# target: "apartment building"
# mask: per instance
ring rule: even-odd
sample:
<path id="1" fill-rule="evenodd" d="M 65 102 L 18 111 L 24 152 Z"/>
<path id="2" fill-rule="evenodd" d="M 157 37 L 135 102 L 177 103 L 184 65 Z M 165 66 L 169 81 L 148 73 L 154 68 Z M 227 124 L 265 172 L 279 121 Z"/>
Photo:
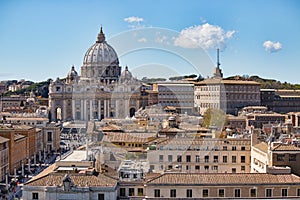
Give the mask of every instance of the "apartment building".
<path id="1" fill-rule="evenodd" d="M 197 138 L 177 138 L 176 137 L 164 141 L 154 146 L 150 146 L 147 155 L 150 166 L 150 171 L 154 172 L 175 171 L 195 173 L 246 173 L 250 172 L 250 163 L 251 143 L 250 139 L 235 139 L 203 138 L 205 139 Z"/>

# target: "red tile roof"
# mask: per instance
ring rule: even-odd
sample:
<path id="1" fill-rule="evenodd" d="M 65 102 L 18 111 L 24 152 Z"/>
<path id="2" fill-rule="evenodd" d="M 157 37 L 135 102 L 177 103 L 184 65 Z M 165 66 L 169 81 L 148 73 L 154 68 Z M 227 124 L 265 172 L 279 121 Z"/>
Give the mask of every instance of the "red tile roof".
<path id="1" fill-rule="evenodd" d="M 300 177 L 293 174 L 280 174 L 276 175 L 272 174 L 256 173 L 224 173 L 217 174 L 211 173 L 207 174 L 201 173 L 166 173 L 147 182 L 148 185 L 152 184 L 165 185 L 224 185 L 232 185 L 236 184 L 238 185 L 242 184 L 246 185 L 246 184 L 250 185 L 255 184 L 295 184 L 300 185 Z"/>

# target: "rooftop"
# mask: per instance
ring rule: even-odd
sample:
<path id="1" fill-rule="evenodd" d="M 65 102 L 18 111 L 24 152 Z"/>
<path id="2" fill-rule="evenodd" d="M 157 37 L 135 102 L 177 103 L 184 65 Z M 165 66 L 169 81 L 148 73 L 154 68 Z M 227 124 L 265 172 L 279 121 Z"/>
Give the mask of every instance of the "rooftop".
<path id="1" fill-rule="evenodd" d="M 210 173 L 206 174 L 202 173 L 166 173 L 162 175 L 147 182 L 147 184 L 156 184 L 171 185 L 169 184 L 176 185 L 178 184 L 183 185 L 205 185 L 203 186 L 212 185 L 237 185 L 244 184 L 242 185 L 263 184 L 295 184 L 300 185 L 300 177 L 293 174 L 277 174 L 279 175 L 260 173 L 235 173 L 237 174 L 231 173 Z"/>
<path id="2" fill-rule="evenodd" d="M 104 175 L 100 174 L 98 176 L 81 174 L 69 174 L 70 177 L 75 186 L 88 187 L 113 187 L 117 184 L 117 180 L 114 179 Z M 50 173 L 46 175 L 33 180 L 26 183 L 25 186 L 61 186 L 63 182 L 62 181 L 65 175 L 64 173 Z"/>
<path id="3" fill-rule="evenodd" d="M 285 144 L 279 144 L 275 145 L 272 149 L 274 151 L 300 151 L 300 148 L 293 145 L 287 144 L 289 145 Z"/>
<path id="4" fill-rule="evenodd" d="M 254 147 L 262 151 L 262 152 L 267 153 L 268 151 L 268 144 L 264 142 L 261 142 L 261 143 L 254 145 Z"/>

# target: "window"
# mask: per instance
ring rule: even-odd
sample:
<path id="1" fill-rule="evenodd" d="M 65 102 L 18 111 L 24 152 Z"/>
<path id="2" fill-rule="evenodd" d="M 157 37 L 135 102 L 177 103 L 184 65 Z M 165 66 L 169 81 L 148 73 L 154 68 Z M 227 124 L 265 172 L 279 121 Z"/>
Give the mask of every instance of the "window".
<path id="1" fill-rule="evenodd" d="M 225 195 L 225 190 L 223 189 L 219 189 L 218 192 L 218 197 L 224 197 Z"/>
<path id="2" fill-rule="evenodd" d="M 186 162 L 191 162 L 191 157 L 192 156 L 188 155 L 186 157 Z"/>
<path id="3" fill-rule="evenodd" d="M 298 187 L 297 192 L 297 196 L 300 196 L 300 189 Z"/>
<path id="4" fill-rule="evenodd" d="M 285 154 L 277 154 L 277 161 L 284 161 Z"/>
<path id="5" fill-rule="evenodd" d="M 218 170 L 218 166 L 213 166 L 212 169 L 216 171 Z"/>
<path id="6" fill-rule="evenodd" d="M 120 196 L 124 197 L 125 195 L 126 197 L 126 189 L 124 188 L 120 188 Z"/>
<path id="7" fill-rule="evenodd" d="M 143 196 L 143 188 L 138 188 L 138 196 Z"/>
<path id="8" fill-rule="evenodd" d="M 204 166 L 205 171 L 208 172 L 209 170 L 209 166 Z"/>
<path id="9" fill-rule="evenodd" d="M 182 157 L 183 156 L 179 155 L 177 157 L 177 162 L 182 162 Z"/>
<path id="10" fill-rule="evenodd" d="M 241 163 L 245 163 L 245 158 L 246 160 L 245 156 L 241 156 Z"/>
<path id="11" fill-rule="evenodd" d="M 218 161 L 218 156 L 214 156 L 214 161 L 212 162 L 217 163 Z"/>
<path id="12" fill-rule="evenodd" d="M 173 159 L 172 155 L 168 155 L 168 162 L 172 162 L 173 160 Z"/>
<path id="13" fill-rule="evenodd" d="M 164 158 L 163 159 L 163 155 L 159 155 L 159 162 L 163 162 Z"/>
<path id="14" fill-rule="evenodd" d="M 98 200 L 104 200 L 105 198 L 104 194 L 103 193 L 99 193 L 98 196 Z"/>
<path id="15" fill-rule="evenodd" d="M 170 197 L 176 197 L 176 189 L 171 189 L 170 192 Z"/>
<path id="16" fill-rule="evenodd" d="M 245 146 L 242 146 L 241 149 L 241 151 L 245 151 L 246 150 Z"/>
<path id="17" fill-rule="evenodd" d="M 236 163 L 236 156 L 232 156 L 232 163 Z"/>
<path id="18" fill-rule="evenodd" d="M 168 165 L 168 169 L 170 170 L 174 167 L 172 165 Z"/>
<path id="19" fill-rule="evenodd" d="M 52 132 L 47 132 L 47 140 L 48 142 L 52 142 Z"/>
<path id="20" fill-rule="evenodd" d="M 223 163 L 227 163 L 227 156 L 223 156 Z"/>
<path id="21" fill-rule="evenodd" d="M 160 189 L 155 189 L 154 192 L 154 197 L 160 197 Z"/>
<path id="22" fill-rule="evenodd" d="M 35 200 L 39 199 L 38 195 L 39 194 L 35 192 L 33 193 L 32 194 L 32 199 Z"/>
<path id="23" fill-rule="evenodd" d="M 202 197 L 208 197 L 209 195 L 209 190 L 207 189 L 203 189 L 202 192 Z"/>
<path id="24" fill-rule="evenodd" d="M 234 189 L 234 197 L 241 197 L 241 190 L 239 189 Z"/>
<path id="25" fill-rule="evenodd" d="M 186 170 L 190 170 L 190 166 L 188 165 L 186 165 Z"/>
<path id="26" fill-rule="evenodd" d="M 266 195 L 264 196 L 268 197 L 272 197 L 272 189 L 266 189 Z"/>
<path id="27" fill-rule="evenodd" d="M 236 146 L 232 146 L 232 151 L 236 151 Z"/>
<path id="28" fill-rule="evenodd" d="M 245 166 L 241 166 L 241 171 L 245 171 Z"/>
<path id="29" fill-rule="evenodd" d="M 296 154 L 289 154 L 289 161 L 296 161 Z"/>
<path id="30" fill-rule="evenodd" d="M 205 163 L 208 163 L 209 161 L 209 156 L 205 156 L 204 160 L 205 158 Z"/>
<path id="31" fill-rule="evenodd" d="M 195 159 L 196 162 L 200 162 L 200 156 L 198 155 L 196 155 L 196 161 Z"/>
<path id="32" fill-rule="evenodd" d="M 288 195 L 288 189 L 285 188 L 281 190 L 281 196 L 283 197 L 287 197 Z"/>
<path id="33" fill-rule="evenodd" d="M 192 197 L 192 189 L 187 189 L 186 192 L 186 197 Z"/>
<path id="34" fill-rule="evenodd" d="M 236 173 L 236 168 L 232 168 L 232 173 Z"/>
<path id="35" fill-rule="evenodd" d="M 256 189 L 254 188 L 252 189 L 250 189 L 250 197 L 256 197 Z"/>
<path id="36" fill-rule="evenodd" d="M 195 168 L 195 170 L 200 170 L 200 166 L 198 165 L 196 165 Z"/>
<path id="37" fill-rule="evenodd" d="M 227 146 L 223 146 L 223 151 L 227 151 Z"/>
<path id="38" fill-rule="evenodd" d="M 129 196 L 134 196 L 134 188 L 129 188 Z"/>

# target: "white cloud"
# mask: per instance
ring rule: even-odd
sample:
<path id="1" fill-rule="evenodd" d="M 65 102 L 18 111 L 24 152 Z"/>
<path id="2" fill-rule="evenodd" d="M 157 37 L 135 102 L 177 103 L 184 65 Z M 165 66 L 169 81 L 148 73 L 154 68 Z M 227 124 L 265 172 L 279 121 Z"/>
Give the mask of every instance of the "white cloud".
<path id="1" fill-rule="evenodd" d="M 125 21 L 129 23 L 139 23 L 144 21 L 144 19 L 139 17 L 133 16 L 125 18 L 124 17 L 124 21 Z"/>
<path id="2" fill-rule="evenodd" d="M 180 32 L 179 36 L 174 39 L 174 45 L 186 48 L 198 48 L 200 47 L 206 49 L 214 49 L 219 48 L 222 50 L 226 48 L 226 43 L 228 39 L 232 38 L 235 32 L 234 30 L 225 32 L 221 27 L 215 25 L 211 25 L 207 23 L 204 23 L 206 24 L 193 26 L 184 29 Z"/>
<path id="3" fill-rule="evenodd" d="M 147 42 L 147 39 L 143 37 L 141 38 L 140 39 L 139 37 L 138 42 L 142 42 L 143 43 Z"/>
<path id="4" fill-rule="evenodd" d="M 269 41 L 265 41 L 263 44 L 263 46 L 267 52 L 273 53 L 281 50 L 282 48 L 282 44 L 279 42 L 274 42 L 267 40 Z"/>

